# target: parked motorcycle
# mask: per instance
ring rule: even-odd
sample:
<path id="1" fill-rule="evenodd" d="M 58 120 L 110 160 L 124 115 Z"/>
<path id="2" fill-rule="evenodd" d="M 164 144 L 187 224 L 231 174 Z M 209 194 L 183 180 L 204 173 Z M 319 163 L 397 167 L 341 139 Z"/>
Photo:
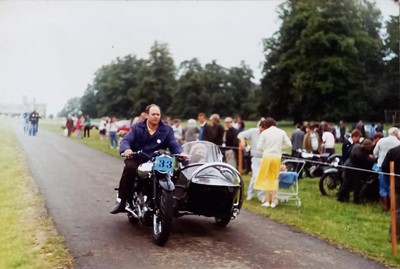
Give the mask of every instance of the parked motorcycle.
<path id="1" fill-rule="evenodd" d="M 174 161 L 174 157 L 180 155 L 172 155 L 167 153 L 163 150 L 159 150 L 150 156 L 141 151 L 135 152 L 133 154 L 140 154 L 147 157 L 149 161 L 138 166 L 137 172 L 132 200 L 127 202 L 125 209 L 127 211 L 129 222 L 136 225 L 140 221 L 146 226 L 153 226 L 152 232 L 153 239 L 156 244 L 161 246 L 166 243 L 170 235 L 172 225 L 173 211 L 173 198 L 174 184 L 171 179 L 173 175 Z M 119 202 L 118 196 L 116 201 Z"/>
<path id="2" fill-rule="evenodd" d="M 333 162 L 337 161 L 341 164 L 341 155 L 335 154 L 330 155 L 329 153 L 324 153 L 318 154 L 307 152 L 303 150 L 301 152 L 301 158 L 305 160 L 306 164 L 303 170 L 304 172 L 303 177 L 319 177 L 323 175 L 324 174 L 324 170 L 330 167 L 330 166 Z"/>
<path id="3" fill-rule="evenodd" d="M 328 167 L 324 170 L 319 182 L 319 189 L 322 195 L 329 196 L 335 196 L 339 189 L 343 181 L 343 175 L 344 169 L 339 165 L 342 165 L 341 158 L 337 157 L 335 157 L 330 163 L 330 167 Z"/>
<path id="4" fill-rule="evenodd" d="M 343 183 L 344 173 L 345 168 L 341 166 L 341 160 L 337 159 L 331 163 L 332 167 L 325 169 L 323 174 L 319 182 L 319 188 L 322 195 L 329 196 L 335 196 L 339 190 L 342 183 Z M 361 203 L 374 202 L 379 201 L 379 178 L 377 173 L 370 173 L 362 182 L 362 186 L 360 192 L 360 199 Z M 372 171 L 377 172 L 378 168 L 376 164 L 372 167 Z"/>

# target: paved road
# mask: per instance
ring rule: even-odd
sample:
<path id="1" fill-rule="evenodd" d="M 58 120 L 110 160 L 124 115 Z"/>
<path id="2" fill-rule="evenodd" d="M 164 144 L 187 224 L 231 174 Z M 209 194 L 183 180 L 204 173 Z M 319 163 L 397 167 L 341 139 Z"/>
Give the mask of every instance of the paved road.
<path id="1" fill-rule="evenodd" d="M 20 126 L 15 126 L 14 129 L 23 151 L 25 152 L 30 171 L 41 192 L 45 198 L 45 203 L 59 233 L 65 237 L 66 245 L 75 259 L 75 264 L 77 269 L 174 268 L 321 268 L 327 269 L 354 268 L 385 268 L 384 266 L 328 244 L 312 236 L 306 235 L 295 229 L 245 211 L 224 229 L 217 227 L 212 219 L 194 216 L 188 216 L 175 220 L 171 237 L 165 247 L 159 247 L 152 243 L 151 228 L 140 225 L 134 226 L 130 225 L 125 214 L 112 215 L 108 213 L 114 204 L 115 195 L 113 188 L 118 184 L 123 165 L 122 161 L 78 143 L 70 139 L 41 130 L 36 138 L 22 134 Z"/>

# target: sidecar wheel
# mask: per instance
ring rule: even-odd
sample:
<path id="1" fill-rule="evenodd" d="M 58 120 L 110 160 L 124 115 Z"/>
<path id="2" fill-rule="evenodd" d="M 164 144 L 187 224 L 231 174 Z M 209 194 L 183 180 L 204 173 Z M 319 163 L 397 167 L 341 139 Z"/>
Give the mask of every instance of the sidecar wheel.
<path id="1" fill-rule="evenodd" d="M 172 226 L 173 210 L 173 192 L 162 190 L 161 194 L 158 199 L 158 208 L 153 216 L 153 237 L 154 241 L 157 245 L 162 246 L 166 243 L 170 235 Z"/>
<path id="2" fill-rule="evenodd" d="M 231 219 L 231 218 L 230 214 L 229 216 L 225 216 L 215 217 L 216 224 L 220 227 L 224 227 L 228 225 Z"/>

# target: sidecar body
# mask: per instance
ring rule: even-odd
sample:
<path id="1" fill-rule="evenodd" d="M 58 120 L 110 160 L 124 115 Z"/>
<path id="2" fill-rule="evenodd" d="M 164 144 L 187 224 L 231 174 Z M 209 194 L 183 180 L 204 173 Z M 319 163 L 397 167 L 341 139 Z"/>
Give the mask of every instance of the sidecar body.
<path id="1" fill-rule="evenodd" d="M 241 176 L 235 167 L 222 162 L 222 154 L 218 146 L 212 143 L 205 141 L 194 141 L 183 145 L 184 153 L 190 155 L 190 159 L 180 164 L 179 168 L 176 172 L 174 177 L 175 189 L 174 193 L 175 203 L 175 212 L 176 216 L 180 216 L 188 214 L 201 215 L 209 217 L 214 217 L 219 225 L 224 226 L 232 219 L 236 217 L 240 210 L 242 205 L 242 200 L 243 184 Z"/>

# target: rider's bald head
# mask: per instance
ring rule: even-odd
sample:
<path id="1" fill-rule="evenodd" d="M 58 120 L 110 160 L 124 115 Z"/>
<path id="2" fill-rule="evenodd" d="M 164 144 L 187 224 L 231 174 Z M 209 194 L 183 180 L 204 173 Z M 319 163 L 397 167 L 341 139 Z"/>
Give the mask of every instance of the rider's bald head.
<path id="1" fill-rule="evenodd" d="M 150 109 L 153 107 L 157 107 L 160 111 L 161 113 L 161 110 L 159 106 L 155 104 L 151 104 L 147 106 L 145 110 L 145 112 L 148 116 L 150 112 Z"/>

